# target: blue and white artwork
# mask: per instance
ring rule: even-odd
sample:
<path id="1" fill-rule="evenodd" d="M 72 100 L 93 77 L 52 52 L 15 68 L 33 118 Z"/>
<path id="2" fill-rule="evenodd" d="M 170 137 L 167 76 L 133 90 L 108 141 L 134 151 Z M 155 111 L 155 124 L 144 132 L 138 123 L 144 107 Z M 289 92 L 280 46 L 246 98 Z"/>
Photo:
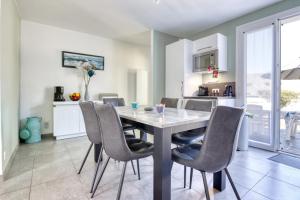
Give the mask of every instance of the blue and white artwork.
<path id="1" fill-rule="evenodd" d="M 62 51 L 62 61 L 63 67 L 75 68 L 79 66 L 83 62 L 88 62 L 92 64 L 96 67 L 95 70 L 104 70 L 104 57 L 102 56 L 98 56 L 85 54 Z"/>

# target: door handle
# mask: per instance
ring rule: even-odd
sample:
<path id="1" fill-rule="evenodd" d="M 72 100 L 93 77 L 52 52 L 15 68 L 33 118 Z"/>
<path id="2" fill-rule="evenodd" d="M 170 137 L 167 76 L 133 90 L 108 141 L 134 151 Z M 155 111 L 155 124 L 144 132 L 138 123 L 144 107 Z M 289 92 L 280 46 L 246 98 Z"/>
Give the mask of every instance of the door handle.
<path id="1" fill-rule="evenodd" d="M 184 95 L 184 81 L 181 81 L 181 97 L 185 96 Z"/>

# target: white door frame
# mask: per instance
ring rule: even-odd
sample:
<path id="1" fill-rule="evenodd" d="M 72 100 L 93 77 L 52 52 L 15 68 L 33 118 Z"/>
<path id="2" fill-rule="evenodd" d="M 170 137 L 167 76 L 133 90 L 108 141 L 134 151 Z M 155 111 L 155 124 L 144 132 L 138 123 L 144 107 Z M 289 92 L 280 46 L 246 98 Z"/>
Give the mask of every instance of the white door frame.
<path id="1" fill-rule="evenodd" d="M 280 39 L 280 21 L 283 19 L 298 15 L 300 15 L 300 6 L 294 8 L 260 19 L 252 22 L 241 25 L 236 28 L 236 90 L 237 106 L 244 106 L 245 102 L 246 94 L 246 73 L 244 65 L 245 63 L 244 54 L 245 50 L 244 39 L 244 33 L 249 31 L 254 30 L 264 25 L 270 24 L 274 24 L 275 34 L 275 39 L 274 43 L 275 45 L 274 54 L 273 85 L 272 87 L 273 91 L 279 91 L 272 94 L 273 104 L 272 106 L 273 110 L 272 114 L 271 131 L 273 134 L 271 137 L 273 142 L 270 146 L 262 145 L 254 145 L 257 147 L 263 148 L 269 150 L 275 151 L 279 150 L 280 144 L 280 88 L 281 90 L 280 79 L 281 75 L 280 73 L 281 69 L 280 62 L 281 64 Z"/>

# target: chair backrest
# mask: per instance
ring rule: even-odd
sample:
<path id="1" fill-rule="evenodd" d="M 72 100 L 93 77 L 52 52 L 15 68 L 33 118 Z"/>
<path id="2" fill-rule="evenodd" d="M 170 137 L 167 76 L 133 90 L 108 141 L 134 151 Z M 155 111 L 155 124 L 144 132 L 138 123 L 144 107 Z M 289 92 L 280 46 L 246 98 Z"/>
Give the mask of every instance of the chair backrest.
<path id="1" fill-rule="evenodd" d="M 101 136 L 101 130 L 99 126 L 98 120 L 98 116 L 97 115 L 94 107 L 94 103 L 90 101 L 86 102 L 81 102 L 79 103 L 83 116 L 85 124 L 86 130 L 87 135 L 90 141 L 95 144 L 100 144 L 102 143 Z"/>
<path id="2" fill-rule="evenodd" d="M 165 98 L 165 97 L 161 99 L 161 104 L 164 104 L 166 108 L 167 107 L 172 108 L 177 108 L 178 100 L 177 98 Z"/>
<path id="3" fill-rule="evenodd" d="M 116 93 L 100 93 L 99 96 L 99 100 L 101 101 L 105 98 L 118 98 L 118 94 Z"/>
<path id="4" fill-rule="evenodd" d="M 123 130 L 120 119 L 113 105 L 109 104 L 105 104 L 103 105 L 99 104 L 95 104 L 95 108 L 97 113 L 102 134 L 102 140 L 104 148 L 105 151 L 108 156 L 114 159 L 121 161 L 128 161 L 130 158 L 131 152 L 127 145 L 123 131 Z"/>
<path id="5" fill-rule="evenodd" d="M 208 101 L 191 100 L 188 100 L 185 106 L 185 109 L 192 110 L 200 111 L 204 111 L 211 112 L 213 104 L 213 102 L 208 100 Z"/>
<path id="6" fill-rule="evenodd" d="M 125 102 L 124 98 L 118 98 L 118 106 L 125 106 Z"/>
<path id="7" fill-rule="evenodd" d="M 103 103 L 106 104 L 110 104 L 117 107 L 120 106 L 125 106 L 125 103 L 124 98 L 103 98 Z"/>
<path id="8" fill-rule="evenodd" d="M 202 147 L 200 153 L 195 161 L 197 167 L 199 171 L 213 172 L 220 171 L 227 167 L 231 161 L 237 148 L 238 137 L 242 120 L 244 116 L 244 109 L 222 106 L 218 106 L 213 110 L 207 129 Z"/>

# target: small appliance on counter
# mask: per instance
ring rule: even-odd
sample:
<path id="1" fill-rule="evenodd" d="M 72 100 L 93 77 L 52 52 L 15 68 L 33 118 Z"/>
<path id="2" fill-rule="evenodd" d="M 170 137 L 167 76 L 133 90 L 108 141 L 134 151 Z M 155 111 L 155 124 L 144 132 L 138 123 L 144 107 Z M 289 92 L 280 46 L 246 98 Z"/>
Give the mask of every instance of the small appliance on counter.
<path id="1" fill-rule="evenodd" d="M 208 96 L 208 87 L 200 86 L 199 87 L 198 96 Z"/>
<path id="2" fill-rule="evenodd" d="M 231 85 L 225 85 L 225 90 L 223 94 L 223 96 L 225 96 L 232 97 L 233 95 L 233 89 Z"/>
<path id="3" fill-rule="evenodd" d="M 62 86 L 55 86 L 54 89 L 54 101 L 65 101 L 64 94 L 64 87 Z"/>

